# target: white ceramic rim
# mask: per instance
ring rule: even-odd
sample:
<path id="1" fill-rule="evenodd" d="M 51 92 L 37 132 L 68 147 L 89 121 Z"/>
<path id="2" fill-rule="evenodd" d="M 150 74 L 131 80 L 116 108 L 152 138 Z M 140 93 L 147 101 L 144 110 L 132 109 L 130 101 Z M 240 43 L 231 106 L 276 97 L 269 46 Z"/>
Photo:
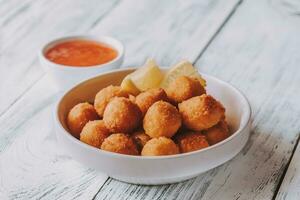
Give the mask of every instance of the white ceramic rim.
<path id="1" fill-rule="evenodd" d="M 47 64 L 51 65 L 51 67 L 55 67 L 59 68 L 64 67 L 64 69 L 79 70 L 93 68 L 103 68 L 110 65 L 123 57 L 125 49 L 123 43 L 115 38 L 108 36 L 103 35 L 99 36 L 93 35 L 75 35 L 71 36 L 59 37 L 51 40 L 43 45 L 43 47 L 39 50 L 38 55 L 40 58 L 44 60 Z M 51 61 L 45 57 L 45 53 L 49 48 L 50 47 L 65 41 L 76 40 L 76 39 L 80 39 L 93 41 L 102 43 L 112 47 L 117 50 L 118 54 L 118 56 L 109 62 L 98 65 L 86 66 L 82 67 L 78 66 L 72 66 L 60 64 Z M 111 44 L 114 43 L 116 44 Z"/>
<path id="2" fill-rule="evenodd" d="M 67 91 L 62 94 L 56 104 L 55 109 L 55 123 L 59 123 L 59 128 L 66 134 L 68 138 L 82 147 L 88 149 L 88 150 L 97 152 L 101 154 L 104 154 L 118 158 L 125 158 L 137 160 L 142 160 L 168 159 L 174 159 L 182 157 L 189 156 L 213 149 L 221 146 L 228 142 L 238 135 L 243 133 L 243 130 L 247 128 L 247 126 L 250 122 L 251 116 L 251 108 L 249 103 L 245 95 L 239 90 L 230 84 L 224 81 L 209 75 L 202 73 L 200 74 L 209 77 L 215 81 L 224 84 L 229 87 L 237 93 L 243 102 L 241 103 L 245 106 L 245 111 L 242 115 L 242 117 L 239 128 L 238 130 L 231 134 L 231 136 L 220 142 L 211 146 L 199 150 L 186 153 L 182 153 L 173 155 L 161 156 L 138 156 L 122 154 L 111 152 L 105 151 L 89 145 L 82 142 L 74 137 L 64 128 L 60 122 L 59 118 L 58 109 L 61 101 L 64 97 L 68 93 L 72 90 L 78 87 L 82 84 L 100 76 L 121 71 L 131 70 L 135 70 L 138 68 L 123 68 L 104 73 L 102 73 L 99 75 L 88 79 L 79 83 Z"/>

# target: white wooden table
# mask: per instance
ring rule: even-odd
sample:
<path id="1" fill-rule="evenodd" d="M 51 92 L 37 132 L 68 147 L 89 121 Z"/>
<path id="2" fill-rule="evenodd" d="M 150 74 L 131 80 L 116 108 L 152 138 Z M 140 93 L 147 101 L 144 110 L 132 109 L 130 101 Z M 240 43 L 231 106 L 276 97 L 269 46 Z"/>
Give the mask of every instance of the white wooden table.
<path id="1" fill-rule="evenodd" d="M 152 1 L 87 0 L 39 0 L 0 0 L 0 199 L 150 199 L 300 199 L 300 144 L 298 146 L 300 127 L 300 0 L 225 0 Z M 160 65 L 171 65 L 184 58 L 191 60 L 201 71 L 218 77 L 233 84 L 245 93 L 249 99 L 253 110 L 253 126 L 251 136 L 245 148 L 232 160 L 191 180 L 176 184 L 160 186 L 146 186 L 132 185 L 116 181 L 78 163 L 65 154 L 57 143 L 52 126 L 52 109 L 58 93 L 42 69 L 37 59 L 37 51 L 43 43 L 54 37 L 77 33 L 104 34 L 115 36 L 123 41 L 126 46 L 125 62 L 122 67 L 138 66 L 144 62 L 147 57 L 154 57 Z"/>

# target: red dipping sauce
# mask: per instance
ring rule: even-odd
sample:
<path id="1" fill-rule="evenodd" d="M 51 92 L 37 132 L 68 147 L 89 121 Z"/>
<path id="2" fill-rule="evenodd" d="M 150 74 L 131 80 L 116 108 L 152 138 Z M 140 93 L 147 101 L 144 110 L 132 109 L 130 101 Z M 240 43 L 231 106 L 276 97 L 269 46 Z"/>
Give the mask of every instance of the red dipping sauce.
<path id="1" fill-rule="evenodd" d="M 68 66 L 83 67 L 93 66 L 102 64 L 110 62 L 118 56 L 118 51 L 113 48 L 103 43 L 98 42 L 89 40 L 75 39 L 77 40 L 71 40 L 59 43 L 54 46 L 48 50 L 45 54 L 46 58 L 55 63 L 64 65 Z"/>

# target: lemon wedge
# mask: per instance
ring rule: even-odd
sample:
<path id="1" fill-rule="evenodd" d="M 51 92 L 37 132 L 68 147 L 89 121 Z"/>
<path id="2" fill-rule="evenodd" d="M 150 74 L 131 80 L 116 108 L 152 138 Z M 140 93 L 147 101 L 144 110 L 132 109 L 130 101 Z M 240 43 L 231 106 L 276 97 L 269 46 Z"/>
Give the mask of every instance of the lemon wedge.
<path id="1" fill-rule="evenodd" d="M 162 88 L 166 89 L 170 83 L 178 77 L 181 76 L 186 76 L 198 79 L 201 85 L 204 87 L 206 86 L 206 82 L 201 76 L 191 63 L 189 61 L 183 60 L 175 65 L 169 69 L 160 85 Z"/>
<path id="2" fill-rule="evenodd" d="M 133 83 L 130 77 L 131 74 L 130 74 L 126 76 L 123 80 L 121 84 L 121 88 L 125 91 L 135 96 L 139 94 L 140 92 L 140 91 Z"/>
<path id="3" fill-rule="evenodd" d="M 152 59 L 148 59 L 144 65 L 145 66 L 143 66 L 135 71 L 129 75 L 128 75 L 127 79 L 132 81 L 133 85 L 140 91 L 145 91 L 149 89 L 156 88 L 158 88 L 164 76 L 160 69 L 157 65 L 155 61 Z"/>

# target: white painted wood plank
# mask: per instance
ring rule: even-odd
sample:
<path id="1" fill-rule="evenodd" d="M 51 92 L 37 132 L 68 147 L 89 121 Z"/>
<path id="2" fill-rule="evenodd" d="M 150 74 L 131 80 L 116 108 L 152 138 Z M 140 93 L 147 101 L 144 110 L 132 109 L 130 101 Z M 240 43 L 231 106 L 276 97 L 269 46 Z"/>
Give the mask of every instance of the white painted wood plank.
<path id="1" fill-rule="evenodd" d="M 10 92 L 11 95 L 5 98 L 0 98 L 0 114 L 4 112 L 36 81 L 42 76 L 43 72 L 39 65 L 36 57 L 36 53 L 41 45 L 51 38 L 65 34 L 78 33 L 84 33 L 95 25 L 97 25 L 92 33 L 113 35 L 124 41 L 127 49 L 125 66 L 142 63 L 146 57 L 154 57 L 163 65 L 170 64 L 169 59 L 173 63 L 183 58 L 187 58 L 194 61 L 199 53 L 218 29 L 238 1 L 239 0 L 230 0 L 225 5 L 218 0 L 207 2 L 192 1 L 190 2 L 175 2 L 169 5 L 165 2 L 153 1 L 142 2 L 128 1 L 124 2 L 114 10 L 114 14 L 102 23 L 97 24 L 102 17 L 106 12 L 105 8 L 109 6 L 113 6 L 115 2 L 109 1 L 104 1 L 99 4 L 98 1 L 64 1 L 64 3 L 59 3 L 55 1 L 39 1 L 32 3 L 29 1 L 24 1 L 20 4 L 14 0 L 2 5 L 0 9 L 0 49 L 0 65 L 5 67 L 0 67 L 0 77 L 2 81 L 0 88 L 3 93 Z M 142 48 L 145 54 L 136 54 Z M 192 45 L 198 40 L 197 46 Z M 184 38 L 180 40 L 172 38 Z M 169 50 L 174 49 L 171 54 Z M 44 10 L 51 10 L 51 13 Z M 139 37 L 144 39 L 136 39 Z M 169 55 L 168 59 L 165 55 Z"/>
<path id="2" fill-rule="evenodd" d="M 84 33 L 93 26 L 95 22 L 99 21 L 119 1 L 113 0 L 114 1 L 107 0 L 100 3 L 96 0 L 91 1 L 77 0 L 76 1 L 70 0 L 63 1 L 57 0 L 49 1 L 45 0 L 37 1 L 26 0 L 22 1 L 14 0 L 9 1 L 4 1 L 0 2 L 0 78 L 1 82 L 0 87 L 0 115 L 6 111 L 9 107 L 23 95 L 26 90 L 32 86 L 44 73 L 38 63 L 37 57 L 37 53 L 42 44 L 55 37 L 61 36 L 65 34 L 78 33 Z M 8 93 L 11 95 L 6 95 Z"/>
<path id="3" fill-rule="evenodd" d="M 116 8 L 92 30 L 92 33 L 113 35 L 123 41 L 126 47 L 126 58 L 123 67 L 134 66 L 141 64 L 149 57 L 155 58 L 160 65 L 170 65 L 179 61 L 184 58 L 194 61 L 223 23 L 231 12 L 239 2 L 239 0 L 229 0 L 225 2 L 219 0 L 203 1 L 194 0 L 186 1 L 163 1 L 155 0 L 141 1 L 129 0 L 123 2 Z"/>
<path id="4" fill-rule="evenodd" d="M 276 197 L 276 200 L 296 200 L 300 199 L 300 146 L 298 142 L 298 145 L 287 171 L 287 172 L 280 187 L 279 191 Z"/>
<path id="5" fill-rule="evenodd" d="M 53 137 L 52 123 L 50 103 L 54 101 L 55 93 L 48 82 L 44 84 L 43 90 L 35 97 L 30 93 L 25 96 L 26 101 L 18 102 L 21 97 L 37 80 L 43 76 L 43 72 L 37 62 L 37 51 L 40 45 L 50 38 L 68 33 L 79 32 L 84 32 L 91 27 L 105 15 L 112 8 L 116 5 L 117 1 L 104 1 L 100 4 L 96 1 L 34 1 L 6 1 L 0 3 L 0 77 L 1 81 L 0 90 L 0 108 L 2 129 L 0 134 L 3 138 L 0 141 L 0 199 L 78 199 L 91 199 L 106 179 L 105 175 L 98 173 L 80 165 L 62 154 Z M 15 109 L 7 111 L 8 107 L 15 104 Z M 5 151 L 5 146 L 13 144 L 9 150 Z M 36 118 L 28 119 L 32 116 Z M 33 125 L 38 123 L 40 126 Z"/>
<path id="6" fill-rule="evenodd" d="M 244 2 L 237 10 L 230 20 L 211 44 L 196 64 L 201 71 L 214 75 L 231 83 L 241 89 L 248 97 L 253 109 L 253 127 L 250 140 L 240 154 L 231 161 L 196 178 L 186 182 L 171 185 L 159 186 L 139 186 L 123 183 L 110 179 L 98 193 L 97 199 L 218 199 L 272 199 L 275 195 L 281 177 L 290 157 L 299 135 L 300 104 L 299 100 L 300 70 L 299 66 L 300 60 L 300 36 L 299 16 L 291 14 L 280 4 L 275 5 L 270 1 L 253 0 Z"/>
<path id="7" fill-rule="evenodd" d="M 10 199 L 42 198 L 49 199 L 90 199 L 102 185 L 103 177 L 100 173 L 87 169 L 64 155 L 61 151 L 53 137 L 53 131 L 50 126 L 51 120 L 51 107 L 56 93 L 50 86 L 47 77 L 43 77 L 23 96 L 18 99 L 15 104 L 0 117 L 0 175 L 0 195 Z M 174 62 L 171 55 L 176 55 L 180 58 L 186 55 L 194 55 L 194 60 L 205 45 L 214 34 L 238 1 L 232 0 L 220 6 L 221 1 L 213 1 L 200 4 L 194 1 L 182 4 L 183 8 L 168 5 L 159 1 L 147 1 L 136 7 L 132 7 L 132 1 L 124 1 L 115 8 L 112 15 L 107 15 L 96 27 L 92 32 L 96 34 L 106 33 L 119 36 L 125 35 L 124 42 L 128 50 L 126 56 L 131 61 L 124 64 L 136 63 L 141 64 L 148 54 L 149 48 L 142 48 L 153 39 L 153 44 L 159 48 L 155 49 L 159 63 L 169 63 Z M 169 36 L 167 46 L 161 45 L 161 40 L 149 32 L 153 31 L 158 33 L 163 24 L 169 25 L 167 29 L 163 31 L 164 39 Z M 154 8 L 163 8 L 159 14 L 163 20 L 157 24 L 159 17 L 152 17 Z M 199 48 L 191 48 L 190 44 L 195 40 L 199 41 Z M 120 19 L 124 20 L 127 26 L 120 24 Z M 148 16 L 143 20 L 137 19 L 143 15 Z M 194 15 L 197 20 L 187 20 Z M 139 27 L 143 28 L 138 31 L 134 31 Z M 197 13 L 205 11 L 204 15 Z M 125 13 L 130 13 L 127 19 Z M 167 52 L 165 47 L 170 48 Z M 6 173 L 10 175 L 1 176 Z M 193 38 L 193 41 L 187 39 Z"/>
<path id="8" fill-rule="evenodd" d="M 99 189 L 99 185 L 103 184 L 107 177 L 106 175 L 94 171 L 83 166 L 64 154 L 63 148 L 58 145 L 55 136 L 52 118 L 53 107 L 53 103 L 57 97 L 57 93 L 49 80 L 45 77 L 27 93 L 23 96 L 21 100 L 1 118 L 2 132 L 13 132 L 14 139 L 11 143 L 10 148 L 6 150 L 0 148 L 1 153 L 0 160 L 0 194 L 9 199 L 92 199 L 94 195 Z M 1 138 L 1 143 L 6 139 Z M 45 86 L 47 86 L 47 92 L 45 92 Z"/>
<path id="9" fill-rule="evenodd" d="M 300 152 L 299 137 L 298 139 L 298 145 L 293 155 L 293 157 L 285 175 L 285 176 L 281 185 L 278 193 L 276 197 L 276 199 L 280 200 L 278 199 L 284 200 L 282 199 L 291 200 L 296 200 L 300 199 Z M 287 12 L 291 14 L 296 14 L 300 12 L 300 2 L 298 1 L 293 0 L 289 0 L 286 2 L 278 2 L 282 4 L 277 4 L 276 7 L 282 8 L 282 12 Z M 295 17 L 292 19 L 296 20 L 299 20 L 299 17 Z M 300 132 L 298 129 L 298 133 L 300 136 Z"/>

